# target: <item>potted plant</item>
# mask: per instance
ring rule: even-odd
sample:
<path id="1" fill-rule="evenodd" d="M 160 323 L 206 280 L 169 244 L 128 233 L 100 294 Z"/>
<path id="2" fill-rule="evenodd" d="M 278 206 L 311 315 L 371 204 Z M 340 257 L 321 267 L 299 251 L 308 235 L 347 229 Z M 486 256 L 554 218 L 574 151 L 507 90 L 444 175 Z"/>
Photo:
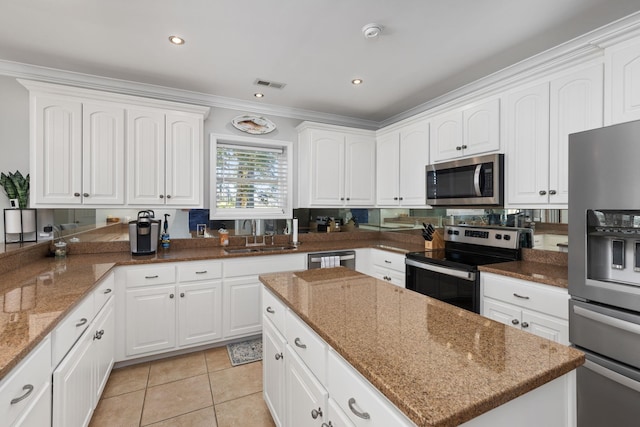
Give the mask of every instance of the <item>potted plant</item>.
<path id="1" fill-rule="evenodd" d="M 20 210 L 27 208 L 30 184 L 30 177 L 28 173 L 25 178 L 18 170 L 14 173 L 9 172 L 8 175 L 4 173 L 0 173 L 0 184 L 10 200 L 17 199 Z"/>

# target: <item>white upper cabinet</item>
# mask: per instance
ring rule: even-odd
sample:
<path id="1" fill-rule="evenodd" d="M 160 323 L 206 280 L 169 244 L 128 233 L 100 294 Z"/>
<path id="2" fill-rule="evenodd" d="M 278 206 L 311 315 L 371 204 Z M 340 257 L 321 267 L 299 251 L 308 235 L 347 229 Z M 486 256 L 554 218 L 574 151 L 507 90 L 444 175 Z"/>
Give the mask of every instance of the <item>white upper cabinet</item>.
<path id="1" fill-rule="evenodd" d="M 299 132 L 298 151 L 298 207 L 361 206 L 373 206 L 375 202 L 375 178 L 376 158 L 374 132 L 340 127 L 306 123 L 298 127 Z"/>
<path id="2" fill-rule="evenodd" d="M 601 63 L 550 80 L 539 85 L 511 93 L 508 98 L 507 109 L 507 129 L 508 141 L 506 161 L 507 165 L 507 178 L 506 185 L 508 205 L 540 205 L 564 207 L 568 202 L 568 134 L 595 128 L 602 125 L 603 113 L 603 73 Z"/>
<path id="3" fill-rule="evenodd" d="M 392 132 L 380 134 L 377 139 L 377 154 L 378 164 L 376 172 L 377 206 L 417 206 L 424 207 L 426 202 L 425 179 L 425 167 L 429 162 L 429 123 L 425 120 L 404 126 Z"/>
<path id="4" fill-rule="evenodd" d="M 38 82 L 19 80 L 30 92 L 31 139 L 30 143 L 31 205 L 40 208 L 83 205 L 83 207 L 172 205 L 178 207 L 196 207 L 202 205 L 202 156 L 203 122 L 210 108 Z"/>
<path id="5" fill-rule="evenodd" d="M 431 159 L 433 163 L 446 160 L 500 150 L 500 99 L 488 100 L 472 106 L 463 108 L 437 116 L 431 121 Z"/>
<path id="6" fill-rule="evenodd" d="M 606 52 L 607 60 L 608 88 L 608 95 L 606 101 L 607 113 L 607 124 L 614 124 L 636 120 L 640 120 L 640 39 L 637 38 L 633 41 L 609 48 Z"/>

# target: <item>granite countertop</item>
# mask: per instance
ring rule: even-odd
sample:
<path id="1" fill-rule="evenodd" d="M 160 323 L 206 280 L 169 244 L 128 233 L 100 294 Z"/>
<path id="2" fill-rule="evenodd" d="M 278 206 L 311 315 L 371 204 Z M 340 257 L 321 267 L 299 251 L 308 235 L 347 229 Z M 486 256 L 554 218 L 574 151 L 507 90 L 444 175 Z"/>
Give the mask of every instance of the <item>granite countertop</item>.
<path id="1" fill-rule="evenodd" d="M 529 261 L 514 261 L 480 266 L 479 267 L 480 272 L 488 272 L 543 284 L 564 288 L 568 288 L 568 270 L 566 266 L 558 265 L 548 263 Z"/>
<path id="2" fill-rule="evenodd" d="M 361 239 L 359 240 L 343 240 L 332 242 L 323 241 L 303 243 L 296 249 L 264 253 L 226 254 L 223 247 L 197 247 L 175 248 L 147 256 L 132 256 L 130 252 L 108 252 L 81 254 L 72 254 L 62 260 L 42 256 L 20 259 L 8 258 L 0 263 L 16 263 L 18 267 L 0 274 L 0 354 L 0 380 L 28 354 L 95 286 L 110 269 L 117 265 L 133 265 L 166 262 L 176 262 L 247 257 L 359 248 L 381 248 L 387 250 L 394 250 L 401 253 L 421 249 L 422 245 L 383 239 Z M 195 242 L 194 244 L 211 242 Z"/>
<path id="3" fill-rule="evenodd" d="M 499 323 L 478 315 L 350 270 L 336 268 L 292 273 L 278 273 L 261 276 L 262 282 L 404 413 L 419 426 L 454 426 L 476 417 L 573 370 L 584 363 L 584 355 L 579 351 Z"/>

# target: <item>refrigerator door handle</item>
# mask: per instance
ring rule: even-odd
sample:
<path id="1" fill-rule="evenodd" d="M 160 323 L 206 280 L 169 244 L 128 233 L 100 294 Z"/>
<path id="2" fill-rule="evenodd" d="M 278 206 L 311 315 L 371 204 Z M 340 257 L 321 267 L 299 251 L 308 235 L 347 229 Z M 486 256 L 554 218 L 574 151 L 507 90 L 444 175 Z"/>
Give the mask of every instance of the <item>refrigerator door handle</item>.
<path id="1" fill-rule="evenodd" d="M 634 333 L 632 334 L 640 335 L 640 325 L 630 322 L 615 318 L 599 313 L 577 306 L 573 306 L 573 310 L 576 315 L 580 316 L 605 324 L 609 326 L 629 332 Z"/>
<path id="2" fill-rule="evenodd" d="M 608 379 L 633 390 L 640 393 L 640 383 L 623 375 L 611 370 L 604 367 L 596 363 L 589 360 L 585 360 L 583 367 L 592 371 Z"/>

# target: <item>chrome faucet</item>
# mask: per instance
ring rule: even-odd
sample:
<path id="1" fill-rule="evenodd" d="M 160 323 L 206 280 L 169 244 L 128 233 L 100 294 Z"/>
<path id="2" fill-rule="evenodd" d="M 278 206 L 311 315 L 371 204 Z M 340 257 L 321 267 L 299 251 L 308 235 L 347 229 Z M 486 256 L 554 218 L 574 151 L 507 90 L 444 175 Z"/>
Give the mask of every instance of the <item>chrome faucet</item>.
<path id="1" fill-rule="evenodd" d="M 243 228 L 246 228 L 247 223 L 249 220 L 251 229 L 251 234 L 253 237 L 253 245 L 257 245 L 257 237 L 256 224 L 256 220 L 254 219 L 245 219 L 243 222 Z M 246 239 L 246 245 L 249 245 L 248 238 L 247 236 Z M 264 241 L 261 243 L 264 244 Z"/>

